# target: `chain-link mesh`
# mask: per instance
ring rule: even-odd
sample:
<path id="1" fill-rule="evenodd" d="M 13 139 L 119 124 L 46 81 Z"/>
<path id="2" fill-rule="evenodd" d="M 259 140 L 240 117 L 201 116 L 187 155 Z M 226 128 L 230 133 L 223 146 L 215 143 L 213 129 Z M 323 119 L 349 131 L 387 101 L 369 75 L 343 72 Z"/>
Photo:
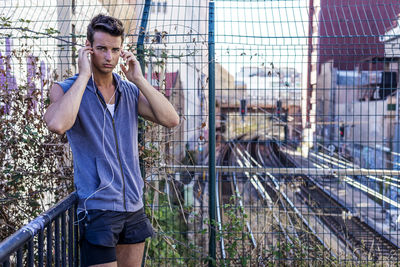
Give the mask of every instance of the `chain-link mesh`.
<path id="1" fill-rule="evenodd" d="M 315 0 L 215 1 L 215 5 L 209 5 L 209 1 L 181 0 L 136 1 L 130 0 L 81 1 L 77 0 L 38 1 L 2 1 L 0 16 L 1 151 L 2 177 L 0 184 L 0 200 L 14 211 L 25 205 L 29 206 L 16 218 L 10 215 L 5 205 L 1 209 L 1 232 L 4 238 L 71 188 L 71 158 L 65 139 L 49 134 L 41 118 L 48 104 L 48 90 L 53 82 L 77 73 L 77 51 L 86 41 L 86 27 L 91 18 L 98 13 L 110 14 L 123 20 L 127 35 L 124 45 L 135 53 L 140 32 L 145 32 L 143 56 L 146 79 L 166 96 L 176 109 L 181 119 L 179 127 L 168 129 L 146 122 L 141 125 L 144 135 L 140 150 L 146 184 L 145 205 L 156 234 L 146 245 L 144 265 L 149 266 L 199 266 L 211 263 L 228 266 L 307 265 L 377 265 L 390 266 L 398 264 L 399 228 L 399 110 L 398 106 L 400 2 L 392 0 L 373 1 Z M 210 152 L 216 149 L 216 183 L 211 185 L 208 169 Z M 214 28 L 215 53 L 209 58 L 209 30 Z M 215 114 L 210 115 L 209 88 L 215 88 Z M 216 188 L 216 203 L 209 203 L 209 186 Z M 209 220 L 209 208 L 216 206 L 215 219 Z M 209 152 L 209 138 L 215 138 L 216 146 Z M 214 7 L 215 20 L 209 20 L 210 6 Z M 216 240 L 209 240 L 211 228 L 216 230 Z M 209 132 L 209 122 L 215 123 L 215 132 Z M 217 245 L 215 256 L 211 254 L 214 241 Z M 210 64 L 215 64 L 215 71 L 209 75 Z"/>

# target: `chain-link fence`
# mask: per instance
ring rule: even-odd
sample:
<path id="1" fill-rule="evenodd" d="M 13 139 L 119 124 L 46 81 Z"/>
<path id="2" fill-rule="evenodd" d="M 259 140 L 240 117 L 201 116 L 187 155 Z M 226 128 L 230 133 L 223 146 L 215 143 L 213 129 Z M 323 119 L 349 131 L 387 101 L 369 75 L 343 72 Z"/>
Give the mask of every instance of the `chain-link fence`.
<path id="1" fill-rule="evenodd" d="M 0 11 L 1 156 L 2 178 L 0 185 L 2 238 L 10 234 L 72 189 L 71 157 L 65 138 L 49 134 L 41 118 L 48 104 L 48 90 L 53 83 L 77 72 L 77 51 L 86 41 L 86 27 L 91 18 L 98 13 L 110 14 L 123 20 L 127 35 L 124 46 L 135 53 L 141 61 L 147 80 L 165 95 L 178 111 L 181 121 L 178 127 L 169 130 L 146 121 L 140 125 L 143 133 L 140 150 L 146 187 L 145 205 L 156 234 L 146 245 L 144 265 L 149 266 L 198 266 L 210 264 L 240 266 L 292 265 L 380 265 L 389 266 L 398 264 L 399 230 L 399 119 L 398 98 L 399 62 L 399 24 L 400 4 L 393 0 L 371 1 L 314 0 L 222 1 L 169 0 L 147 1 L 120 0 L 86 1 L 77 0 L 37 1 L 4 1 Z"/>

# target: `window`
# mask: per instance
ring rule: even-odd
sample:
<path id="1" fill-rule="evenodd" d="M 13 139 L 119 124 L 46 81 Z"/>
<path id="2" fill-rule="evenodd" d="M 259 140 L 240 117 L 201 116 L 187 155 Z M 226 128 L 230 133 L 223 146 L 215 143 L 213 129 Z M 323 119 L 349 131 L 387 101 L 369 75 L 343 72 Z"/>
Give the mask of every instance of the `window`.
<path id="1" fill-rule="evenodd" d="M 151 13 L 157 12 L 158 13 L 164 12 L 163 13 L 165 14 L 167 10 L 167 1 L 157 1 L 159 2 L 152 1 L 151 4 Z"/>
<path id="2" fill-rule="evenodd" d="M 360 76 L 358 72 L 354 71 L 338 71 L 337 74 L 337 85 L 346 86 L 351 86 L 353 87 L 359 85 Z"/>

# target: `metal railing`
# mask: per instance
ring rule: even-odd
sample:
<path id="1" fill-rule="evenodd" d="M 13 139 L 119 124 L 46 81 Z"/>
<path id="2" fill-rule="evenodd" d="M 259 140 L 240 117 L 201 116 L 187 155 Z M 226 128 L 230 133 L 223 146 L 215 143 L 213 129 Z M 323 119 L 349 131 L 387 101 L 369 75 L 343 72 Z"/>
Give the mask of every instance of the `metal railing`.
<path id="1" fill-rule="evenodd" d="M 50 209 L 43 213 L 9 237 L 0 243 L 0 266 L 4 267 L 13 266 L 79 266 L 78 239 L 78 234 L 77 215 L 76 211 L 77 205 L 77 197 L 75 193 L 72 193 Z"/>
<path id="2" fill-rule="evenodd" d="M 252 174 L 263 173 L 279 174 L 302 175 L 314 175 L 318 176 L 335 175 L 348 175 L 352 176 L 357 175 L 374 175 L 379 176 L 381 175 L 398 176 L 400 175 L 400 170 L 381 169 L 377 169 L 361 168 L 356 166 L 344 168 L 332 167 L 317 168 L 287 167 L 284 168 L 280 167 L 256 167 L 234 166 L 215 166 L 216 171 L 232 173 L 235 172 L 247 172 Z M 210 166 L 202 165 L 166 165 L 166 172 L 168 173 L 173 174 L 179 171 L 182 172 L 203 172 L 208 170 Z"/>

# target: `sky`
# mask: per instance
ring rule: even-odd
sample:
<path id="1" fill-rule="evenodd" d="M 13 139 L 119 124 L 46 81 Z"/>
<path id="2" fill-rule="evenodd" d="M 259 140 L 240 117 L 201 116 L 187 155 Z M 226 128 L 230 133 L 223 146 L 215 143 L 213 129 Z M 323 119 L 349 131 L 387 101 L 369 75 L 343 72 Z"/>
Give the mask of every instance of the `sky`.
<path id="1" fill-rule="evenodd" d="M 270 0 L 264 1 L 216 1 L 215 20 L 216 18 L 216 60 L 219 62 L 232 74 L 236 73 L 243 66 L 256 66 L 295 67 L 299 72 L 303 69 L 306 62 L 307 56 L 308 16 L 308 1 L 300 0 L 282 0 L 280 1 Z"/>

